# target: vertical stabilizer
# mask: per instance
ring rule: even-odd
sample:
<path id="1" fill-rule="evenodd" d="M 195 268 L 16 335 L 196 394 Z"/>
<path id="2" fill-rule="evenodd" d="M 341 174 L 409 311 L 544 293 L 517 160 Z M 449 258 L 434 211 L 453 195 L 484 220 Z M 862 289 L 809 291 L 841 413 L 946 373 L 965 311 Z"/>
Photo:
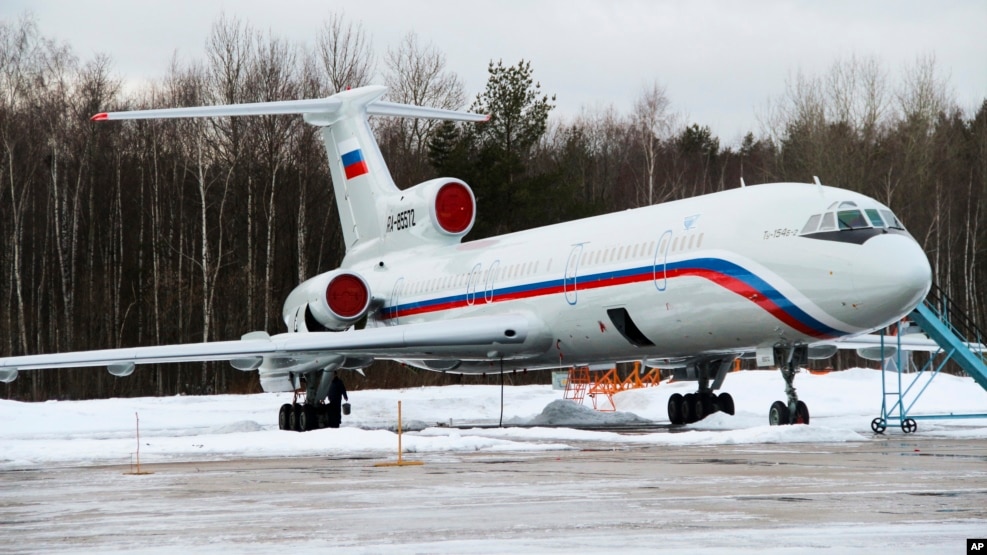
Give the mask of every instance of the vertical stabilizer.
<path id="1" fill-rule="evenodd" d="M 338 93 L 328 98 L 227 105 L 101 113 L 92 117 L 94 121 L 113 120 L 296 114 L 302 114 L 307 123 L 322 127 L 322 136 L 326 149 L 346 250 L 382 237 L 386 216 L 385 212 L 386 200 L 400 194 L 391 177 L 369 125 L 368 115 L 480 122 L 490 118 L 484 115 L 379 101 L 387 89 L 381 86 L 368 86 Z"/>
<path id="2" fill-rule="evenodd" d="M 330 171 L 345 244 L 347 250 L 359 244 L 381 236 L 381 203 L 384 198 L 399 191 L 393 181 L 371 131 L 368 120 L 368 105 L 375 101 L 386 92 L 386 88 L 373 86 L 343 92 L 331 97 L 342 102 L 337 112 L 330 114 L 306 114 L 305 118 L 308 123 L 324 126 L 321 131 L 328 158 Z"/>

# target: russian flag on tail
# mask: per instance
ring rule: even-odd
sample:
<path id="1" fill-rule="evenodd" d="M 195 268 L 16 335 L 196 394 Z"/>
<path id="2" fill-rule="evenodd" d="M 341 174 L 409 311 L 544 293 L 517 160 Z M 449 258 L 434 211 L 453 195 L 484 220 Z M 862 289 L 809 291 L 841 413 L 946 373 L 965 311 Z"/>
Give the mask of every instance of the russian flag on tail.
<path id="1" fill-rule="evenodd" d="M 341 155 L 344 170 L 347 180 L 370 173 L 366 162 L 362 151 L 356 138 L 350 138 L 339 143 L 339 151 Z"/>

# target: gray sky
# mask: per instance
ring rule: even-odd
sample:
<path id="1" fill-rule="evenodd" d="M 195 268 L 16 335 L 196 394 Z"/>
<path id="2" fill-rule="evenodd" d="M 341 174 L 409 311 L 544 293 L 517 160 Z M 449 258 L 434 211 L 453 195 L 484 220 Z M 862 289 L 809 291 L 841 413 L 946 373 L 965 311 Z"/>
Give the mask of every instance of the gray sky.
<path id="1" fill-rule="evenodd" d="M 174 52 L 184 59 L 201 59 L 210 28 L 222 12 L 239 17 L 257 29 L 302 42 L 310 42 L 330 12 L 341 11 L 349 21 L 362 24 L 379 56 L 411 30 L 447 55 L 447 68 L 461 77 L 471 98 L 485 86 L 488 61 L 502 59 L 509 66 L 528 58 L 544 91 L 558 95 L 556 113 L 574 117 L 583 107 L 594 109 L 611 105 L 626 114 L 643 88 L 652 81 L 664 86 L 675 110 L 687 121 L 710 126 L 724 144 L 736 144 L 746 130 L 758 131 L 757 113 L 763 112 L 768 101 L 784 94 L 786 81 L 798 70 L 813 76 L 822 76 L 833 63 L 852 55 L 877 58 L 894 81 L 921 56 L 934 55 L 941 75 L 947 78 L 957 103 L 970 114 L 987 95 L 987 1 L 953 1 L 692 1 L 688 2 L 564 0 L 420 0 L 416 2 L 375 0 L 6 0 L 0 4 L 0 18 L 10 21 L 26 11 L 34 12 L 43 35 L 68 43 L 83 61 L 99 51 L 111 56 L 117 76 L 127 80 L 162 77 Z"/>

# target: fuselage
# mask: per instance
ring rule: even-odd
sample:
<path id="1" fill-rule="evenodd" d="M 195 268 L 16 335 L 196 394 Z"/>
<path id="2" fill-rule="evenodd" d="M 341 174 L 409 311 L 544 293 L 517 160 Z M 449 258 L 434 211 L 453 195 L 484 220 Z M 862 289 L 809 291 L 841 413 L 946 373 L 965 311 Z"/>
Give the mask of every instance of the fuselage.
<path id="1" fill-rule="evenodd" d="M 492 355 L 505 358 L 505 368 L 547 368 L 681 357 L 712 352 L 739 352 L 772 345 L 816 343 L 871 331 L 900 319 L 923 299 L 932 281 L 927 257 L 886 206 L 863 195 L 842 189 L 808 184 L 784 183 L 747 187 L 449 246 L 427 246 L 365 257 L 349 256 L 343 267 L 361 273 L 377 300 L 367 326 L 398 325 L 497 313 L 527 313 L 544 323 L 544 332 L 522 351 L 503 353 L 478 353 L 476 359 L 457 361 L 407 361 L 430 368 L 455 366 L 457 372 L 490 372 Z"/>

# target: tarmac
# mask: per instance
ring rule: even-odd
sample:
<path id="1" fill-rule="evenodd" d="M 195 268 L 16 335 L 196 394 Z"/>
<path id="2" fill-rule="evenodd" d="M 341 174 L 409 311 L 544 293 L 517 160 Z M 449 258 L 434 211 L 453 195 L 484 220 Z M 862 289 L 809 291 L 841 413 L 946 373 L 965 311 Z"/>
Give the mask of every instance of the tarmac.
<path id="1" fill-rule="evenodd" d="M 899 432 L 859 443 L 662 447 L 601 447 L 599 442 L 569 451 L 407 455 L 403 459 L 424 463 L 419 466 L 374 466 L 397 458 L 280 458 L 160 464 L 141 467 L 147 475 L 132 475 L 130 467 L 66 467 L 0 471 L 0 553 L 293 553 L 343 551 L 350 553 L 787 553 L 966 553 L 966 538 L 987 537 L 987 440 L 905 436 Z"/>

